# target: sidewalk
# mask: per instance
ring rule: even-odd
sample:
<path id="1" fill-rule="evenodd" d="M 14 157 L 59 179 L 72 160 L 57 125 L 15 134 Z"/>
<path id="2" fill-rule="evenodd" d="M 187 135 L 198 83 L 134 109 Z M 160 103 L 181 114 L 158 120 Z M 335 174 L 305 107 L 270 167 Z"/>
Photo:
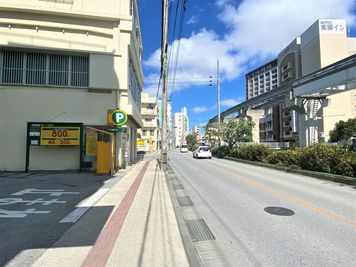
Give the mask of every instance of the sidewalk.
<path id="1" fill-rule="evenodd" d="M 156 160 L 146 159 L 137 164 L 116 184 L 76 223 L 50 248 L 37 260 L 33 266 L 158 266 L 189 266 L 178 227 L 164 174 L 160 170 Z"/>

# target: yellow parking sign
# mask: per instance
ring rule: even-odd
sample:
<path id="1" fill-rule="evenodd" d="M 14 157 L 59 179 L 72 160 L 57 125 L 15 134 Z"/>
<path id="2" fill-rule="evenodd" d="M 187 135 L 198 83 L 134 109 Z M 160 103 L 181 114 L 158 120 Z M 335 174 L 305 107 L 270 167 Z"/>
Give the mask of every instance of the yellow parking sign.
<path id="1" fill-rule="evenodd" d="M 126 124 L 127 118 L 127 113 L 122 110 L 115 109 L 111 109 L 107 111 L 107 124 L 110 125 L 121 126 L 125 124 Z"/>

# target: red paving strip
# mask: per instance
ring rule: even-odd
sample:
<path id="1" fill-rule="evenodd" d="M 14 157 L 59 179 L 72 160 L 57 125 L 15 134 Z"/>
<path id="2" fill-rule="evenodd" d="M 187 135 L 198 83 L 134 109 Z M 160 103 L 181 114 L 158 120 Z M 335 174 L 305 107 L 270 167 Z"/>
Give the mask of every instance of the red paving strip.
<path id="1" fill-rule="evenodd" d="M 101 267 L 105 266 L 110 256 L 125 220 L 143 178 L 148 166 L 149 162 L 146 162 L 138 175 L 116 210 L 105 227 L 101 232 L 95 244 L 90 251 L 81 266 L 84 267 Z"/>

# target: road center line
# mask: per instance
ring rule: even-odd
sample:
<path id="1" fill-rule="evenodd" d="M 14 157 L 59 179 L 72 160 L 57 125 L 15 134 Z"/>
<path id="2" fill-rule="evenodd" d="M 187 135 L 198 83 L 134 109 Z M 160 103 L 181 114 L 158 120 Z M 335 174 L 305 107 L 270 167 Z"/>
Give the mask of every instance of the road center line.
<path id="1" fill-rule="evenodd" d="M 252 186 L 262 191 L 270 193 L 280 198 L 297 204 L 305 208 L 326 216 L 335 219 L 339 221 L 350 225 L 356 228 L 356 222 L 353 221 L 341 216 L 335 214 L 317 207 L 309 203 L 292 196 L 275 190 L 271 188 L 256 182 L 239 176 L 231 172 L 216 166 L 210 163 L 203 163 L 218 171 L 223 173 L 226 175 L 234 178 L 245 184 Z"/>
<path id="2" fill-rule="evenodd" d="M 100 234 L 95 244 L 91 249 L 81 266 L 83 267 L 98 266 L 105 266 L 110 256 L 125 220 L 129 210 L 132 204 L 139 187 L 150 162 L 148 160 L 142 168 L 140 172 L 137 176 L 129 189 L 125 195 L 118 208 L 117 208 L 107 224 L 103 229 Z"/>

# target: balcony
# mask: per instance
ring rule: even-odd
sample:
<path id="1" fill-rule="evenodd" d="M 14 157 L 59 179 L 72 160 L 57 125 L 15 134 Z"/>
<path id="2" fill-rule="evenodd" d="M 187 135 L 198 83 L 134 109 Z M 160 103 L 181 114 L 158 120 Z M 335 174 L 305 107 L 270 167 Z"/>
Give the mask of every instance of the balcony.
<path id="1" fill-rule="evenodd" d="M 158 114 L 157 113 L 156 110 L 145 109 L 141 109 L 141 114 L 144 115 L 150 115 L 154 116 Z"/>
<path id="2" fill-rule="evenodd" d="M 143 127 L 146 128 L 156 128 L 158 126 L 157 121 L 153 121 L 147 122 L 148 121 L 143 121 Z"/>

